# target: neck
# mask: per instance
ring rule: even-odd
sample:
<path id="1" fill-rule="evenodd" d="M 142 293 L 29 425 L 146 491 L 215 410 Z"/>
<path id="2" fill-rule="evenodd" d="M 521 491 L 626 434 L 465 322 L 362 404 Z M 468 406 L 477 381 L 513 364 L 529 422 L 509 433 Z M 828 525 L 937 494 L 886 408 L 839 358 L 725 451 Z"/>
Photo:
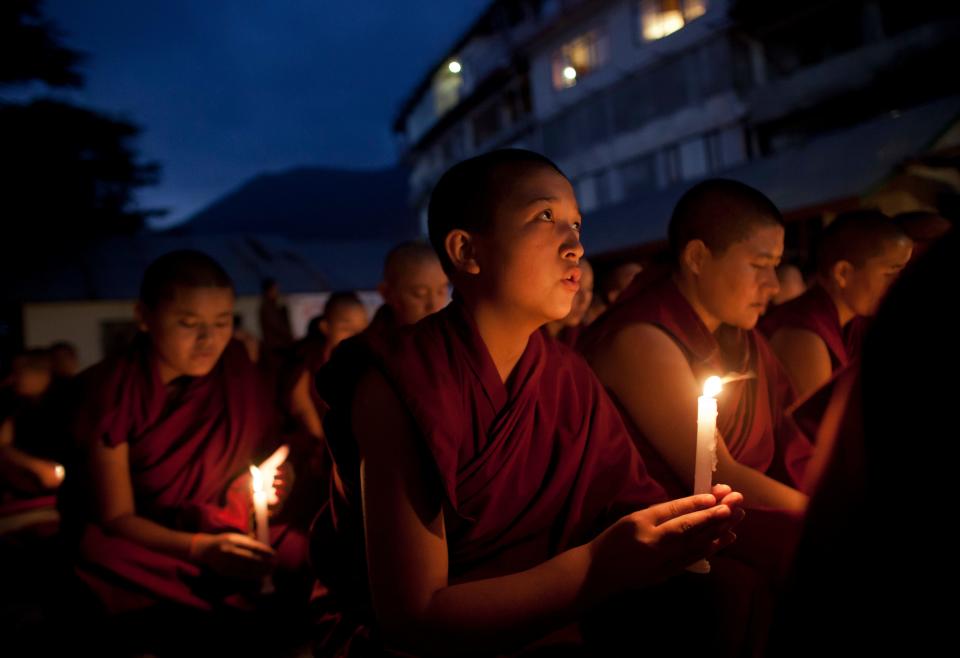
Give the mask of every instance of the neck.
<path id="1" fill-rule="evenodd" d="M 530 335 L 539 328 L 540 324 L 517 314 L 506 313 L 494 305 L 481 300 L 464 300 L 464 304 L 472 316 L 502 381 L 506 382 L 526 348 Z"/>
<path id="2" fill-rule="evenodd" d="M 705 306 L 701 302 L 695 282 L 694 275 L 688 273 L 680 272 L 673 275 L 673 280 L 682 295 L 692 307 L 697 315 L 711 333 L 715 333 L 721 325 L 721 321 L 706 310 Z"/>
<path id="3" fill-rule="evenodd" d="M 559 333 L 565 326 L 564 322 L 562 321 L 554 321 L 547 323 L 544 327 L 551 337 L 556 337 Z"/>
<path id="4" fill-rule="evenodd" d="M 856 317 L 856 313 L 843 301 L 843 297 L 839 288 L 833 281 L 826 281 L 822 279 L 818 279 L 819 283 L 827 293 L 831 300 L 837 312 L 840 327 L 843 328 Z"/>
<path id="5" fill-rule="evenodd" d="M 165 386 L 177 378 L 181 376 L 180 372 L 167 365 L 161 358 L 157 357 L 155 361 L 162 384 Z"/>

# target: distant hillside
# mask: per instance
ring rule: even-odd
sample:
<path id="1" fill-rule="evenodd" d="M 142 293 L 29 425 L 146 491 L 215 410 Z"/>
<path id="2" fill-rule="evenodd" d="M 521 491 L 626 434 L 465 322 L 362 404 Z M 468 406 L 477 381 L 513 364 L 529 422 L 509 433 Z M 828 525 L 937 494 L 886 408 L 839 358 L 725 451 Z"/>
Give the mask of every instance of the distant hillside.
<path id="1" fill-rule="evenodd" d="M 399 168 L 375 170 L 345 170 L 317 167 L 304 167 L 283 172 L 259 175 L 211 204 L 171 231 L 180 234 L 204 235 L 219 234 L 274 234 L 294 238 L 355 240 L 371 239 L 397 241 L 415 237 L 418 232 L 417 220 L 407 201 L 407 173 Z"/>

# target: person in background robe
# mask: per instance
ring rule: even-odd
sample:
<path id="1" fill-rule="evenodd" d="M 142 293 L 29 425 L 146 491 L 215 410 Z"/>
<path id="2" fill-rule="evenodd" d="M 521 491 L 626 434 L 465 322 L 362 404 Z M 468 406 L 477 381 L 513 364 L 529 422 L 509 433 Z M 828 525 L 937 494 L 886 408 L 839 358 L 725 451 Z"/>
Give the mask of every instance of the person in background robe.
<path id="1" fill-rule="evenodd" d="M 912 258 L 916 259 L 928 250 L 931 245 L 951 231 L 953 223 L 937 212 L 926 210 L 917 210 L 898 214 L 893 217 L 893 221 L 914 242 L 914 248 Z"/>
<path id="2" fill-rule="evenodd" d="M 599 286 L 599 294 L 594 294 L 583 320 L 584 325 L 589 325 L 607 309 L 616 299 L 619 294 L 628 286 L 635 276 L 641 273 L 644 269 L 641 264 L 634 262 L 625 262 L 617 266 L 602 277 Z"/>
<path id="3" fill-rule="evenodd" d="M 278 592 L 305 601 L 310 582 L 304 579 L 305 553 L 304 534 L 271 523 L 271 544 L 252 539 L 250 465 L 260 463 L 278 443 L 274 407 L 242 345 L 232 339 L 235 295 L 231 279 L 215 261 L 199 251 L 175 251 L 158 258 L 145 271 L 135 312 L 140 332 L 127 353 L 96 365 L 79 376 L 86 398 L 79 408 L 75 429 L 79 453 L 59 496 L 65 534 L 72 549 L 76 572 L 107 615 L 174 608 L 217 611 L 258 607 L 263 578 L 273 572 Z"/>
<path id="4" fill-rule="evenodd" d="M 675 497 L 693 491 L 695 463 L 698 399 L 709 376 L 733 377 L 718 396 L 716 481 L 728 482 L 743 495 L 748 512 L 747 523 L 740 526 L 735 552 L 774 582 L 785 570 L 808 498 L 800 489 L 811 445 L 784 413 L 795 398 L 790 382 L 763 336 L 754 328 L 763 309 L 779 287 L 775 270 L 783 251 L 784 227 L 777 207 L 759 191 L 733 180 L 712 179 L 691 187 L 676 204 L 668 228 L 673 271 L 658 279 L 637 278 L 608 312 L 591 327 L 581 344 L 588 361 L 616 402 L 652 475 Z"/>
<path id="5" fill-rule="evenodd" d="M 261 341 L 261 351 L 259 365 L 267 386 L 273 386 L 286 357 L 288 351 L 294 342 L 288 308 L 281 301 L 278 283 L 273 278 L 263 279 L 261 287 L 262 292 L 261 301 L 258 311 Z"/>
<path id="6" fill-rule="evenodd" d="M 774 658 L 815 655 L 824 651 L 838 655 L 936 655 L 953 641 L 955 626 L 954 608 L 947 604 L 960 584 L 951 564 L 956 551 L 944 519 L 952 518 L 952 503 L 960 454 L 956 439 L 956 394 L 953 379 L 960 370 L 960 357 L 952 348 L 956 333 L 953 307 L 943 302 L 944 291 L 960 288 L 960 240 L 954 231 L 931 246 L 891 287 L 864 339 L 860 361 L 840 376 L 851 379 L 847 401 L 829 435 L 819 438 L 816 447 L 831 446 L 822 480 L 812 497 L 805 530 L 798 549 L 787 596 L 777 614 L 768 655 Z"/>
<path id="7" fill-rule="evenodd" d="M 63 481 L 63 431 L 60 411 L 53 396 L 54 379 L 53 360 L 49 350 L 31 349 L 18 354 L 13 360 L 9 386 L 0 390 L 0 503 L 53 494 Z"/>
<path id="8" fill-rule="evenodd" d="M 242 314 L 235 312 L 233 322 L 233 338 L 238 341 L 244 346 L 251 361 L 255 364 L 259 362 L 261 349 L 261 341 L 245 329 Z"/>
<path id="9" fill-rule="evenodd" d="M 449 281 L 431 245 L 421 241 L 409 241 L 396 246 L 386 255 L 382 280 L 378 289 L 385 302 L 377 311 L 368 330 L 384 334 L 384 338 L 391 338 L 399 327 L 413 324 L 444 307 L 449 301 Z"/>
<path id="10" fill-rule="evenodd" d="M 795 300 L 772 309 L 761 321 L 760 326 L 787 372 L 799 397 L 805 397 L 826 383 L 834 371 L 845 366 L 857 355 L 865 328 L 864 319 L 873 315 L 887 289 L 911 258 L 912 242 L 890 218 L 878 211 L 866 210 L 839 215 L 823 232 L 816 251 L 816 285 Z"/>
<path id="11" fill-rule="evenodd" d="M 75 376 L 79 371 L 79 365 L 78 356 L 76 348 L 72 343 L 65 341 L 59 341 L 52 344 L 49 349 L 52 360 L 54 379 L 63 381 L 68 380 Z"/>
<path id="12" fill-rule="evenodd" d="M 731 541 L 730 528 L 738 519 L 740 495 L 721 485 L 711 494 L 664 503 L 661 488 L 649 478 L 612 404 L 584 362 L 567 347 L 545 338 L 538 328 L 568 315 L 580 282 L 580 215 L 570 182 L 549 160 L 533 152 L 510 149 L 485 154 L 454 165 L 436 184 L 429 206 L 429 237 L 456 291 L 450 305 L 402 331 L 394 345 L 373 345 L 358 338 L 345 342 L 317 377 L 318 390 L 330 408 L 324 420 L 328 441 L 343 479 L 343 494 L 314 525 L 325 553 L 313 561 L 338 598 L 340 629 L 330 632 L 318 655 L 391 647 L 414 653 L 497 652 L 520 646 L 570 622 L 607 596 L 662 580 Z"/>
<path id="13" fill-rule="evenodd" d="M 323 313 L 310 323 L 315 327 L 294 346 L 293 352 L 280 377 L 280 392 L 282 405 L 310 435 L 321 441 L 323 437 L 320 412 L 317 407 L 318 400 L 313 390 L 312 377 L 329 359 L 334 349 L 344 340 L 364 330 L 368 323 L 367 312 L 360 298 L 353 291 L 339 291 L 331 294 L 325 304 Z"/>
<path id="14" fill-rule="evenodd" d="M 601 288 L 601 295 L 603 300 L 607 306 L 612 305 L 623 291 L 627 288 L 636 276 L 645 270 L 641 264 L 634 262 L 626 262 L 619 265 L 605 276 Z"/>
<path id="15" fill-rule="evenodd" d="M 579 261 L 581 270 L 580 287 L 575 297 L 569 314 L 561 320 L 548 323 L 544 326 L 544 330 L 553 338 L 571 347 L 575 347 L 578 339 L 585 325 L 585 316 L 591 305 L 593 297 L 594 277 L 593 269 L 587 260 L 583 258 Z"/>
<path id="16" fill-rule="evenodd" d="M 771 299 L 770 306 L 777 306 L 796 298 L 803 294 L 806 290 L 806 283 L 800 268 L 795 265 L 788 263 L 783 263 L 776 268 L 779 285 L 779 290 Z"/>

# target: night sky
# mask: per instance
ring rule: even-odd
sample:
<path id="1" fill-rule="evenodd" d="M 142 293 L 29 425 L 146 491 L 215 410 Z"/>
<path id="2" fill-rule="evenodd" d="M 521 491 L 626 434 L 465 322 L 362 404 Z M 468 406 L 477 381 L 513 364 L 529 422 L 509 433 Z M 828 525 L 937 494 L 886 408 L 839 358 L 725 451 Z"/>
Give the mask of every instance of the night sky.
<path id="1" fill-rule="evenodd" d="M 490 2 L 486 0 L 207 0 L 46 0 L 45 11 L 65 31 L 65 44 L 89 54 L 82 68 L 86 78 L 85 89 L 52 94 L 139 123 L 145 131 L 138 143 L 144 158 L 159 161 L 164 169 L 161 183 L 140 193 L 141 206 L 169 208 L 168 222 L 182 219 L 258 173 L 305 165 L 363 168 L 389 165 L 396 160 L 395 140 L 389 128 L 398 107 L 409 92 Z"/>

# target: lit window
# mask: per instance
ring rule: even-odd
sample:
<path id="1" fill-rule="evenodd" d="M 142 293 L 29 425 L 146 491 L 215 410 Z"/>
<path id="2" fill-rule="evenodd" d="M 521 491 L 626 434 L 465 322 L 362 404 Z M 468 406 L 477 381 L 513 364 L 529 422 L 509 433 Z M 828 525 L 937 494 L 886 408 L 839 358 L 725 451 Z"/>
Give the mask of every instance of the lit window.
<path id="1" fill-rule="evenodd" d="M 434 75 L 433 82 L 434 109 L 437 117 L 441 116 L 458 103 L 460 99 L 460 93 L 463 83 L 461 62 L 454 59 L 449 61 Z"/>
<path id="2" fill-rule="evenodd" d="M 605 38 L 599 31 L 594 30 L 575 39 L 563 45 L 553 56 L 553 84 L 556 89 L 562 89 L 571 87 L 577 84 L 582 78 L 602 65 L 606 59 L 606 43 Z"/>
<path id="3" fill-rule="evenodd" d="M 639 0 L 639 27 L 643 40 L 650 41 L 660 39 L 681 29 L 686 24 L 700 17 L 706 12 L 708 0 Z"/>

